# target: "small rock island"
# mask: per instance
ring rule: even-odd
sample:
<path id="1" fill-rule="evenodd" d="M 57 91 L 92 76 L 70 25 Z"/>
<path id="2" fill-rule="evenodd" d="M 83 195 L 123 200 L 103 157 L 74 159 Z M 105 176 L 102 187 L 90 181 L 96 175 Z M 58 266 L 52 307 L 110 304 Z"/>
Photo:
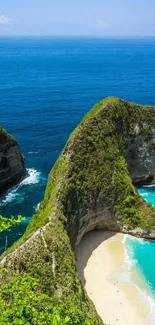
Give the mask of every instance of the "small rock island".
<path id="1" fill-rule="evenodd" d="M 17 243 L 1 256 L 1 265 L 8 274 L 4 279 L 7 284 L 18 276 L 25 274 L 37 280 L 37 293 L 53 299 L 56 306 L 60 305 L 71 314 L 74 309 L 81 318 L 81 325 L 96 325 L 103 324 L 80 282 L 76 267 L 75 248 L 81 240 L 84 234 L 94 229 L 110 230 L 155 239 L 155 208 L 145 202 L 138 193 L 136 187 L 140 184 L 151 184 L 155 182 L 155 107 L 138 105 L 113 97 L 108 97 L 99 103 L 89 112 L 71 135 L 65 147 L 55 165 L 49 174 L 47 187 L 44 199 L 41 203 L 39 209 L 28 226 L 25 234 Z M 14 179 L 14 174 L 21 178 L 24 168 L 23 160 L 18 151 L 18 146 L 14 140 L 8 138 L 1 132 L 3 148 L 8 147 L 8 154 L 2 154 L 12 160 L 8 165 L 13 172 L 10 176 L 10 184 Z M 6 167 L 4 158 L 4 172 Z M 76 324 L 74 318 L 72 324 Z"/>
<path id="2" fill-rule="evenodd" d="M 12 135 L 8 134 L 1 126 L 0 129 L 0 195 L 2 194 L 11 187 L 17 184 L 25 175 L 26 171 L 24 159 L 21 153 L 20 154 L 19 146 L 17 142 Z"/>

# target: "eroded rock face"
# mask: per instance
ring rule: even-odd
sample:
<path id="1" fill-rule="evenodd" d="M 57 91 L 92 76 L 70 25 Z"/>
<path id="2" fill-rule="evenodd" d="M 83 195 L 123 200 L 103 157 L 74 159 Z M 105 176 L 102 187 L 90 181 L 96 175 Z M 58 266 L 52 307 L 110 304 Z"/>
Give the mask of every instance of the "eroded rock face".
<path id="1" fill-rule="evenodd" d="M 155 130 L 153 127 L 150 133 L 149 139 L 142 134 L 141 135 L 137 135 L 131 142 L 128 147 L 126 151 L 126 158 L 128 165 L 129 172 L 132 180 L 134 184 L 141 185 L 148 185 L 152 183 L 155 183 Z"/>
<path id="2" fill-rule="evenodd" d="M 5 191 L 19 182 L 25 175 L 26 170 L 25 167 L 24 159 L 21 153 L 20 154 L 19 146 L 16 140 L 5 131 L 4 129 L 0 128 L 0 195 L 4 193 Z"/>
<path id="3" fill-rule="evenodd" d="M 87 214 L 81 218 L 79 223 L 77 236 L 76 239 L 75 246 L 77 246 L 80 242 L 84 235 L 84 234 L 96 229 L 100 229 L 109 230 L 117 232 L 121 232 L 122 230 L 122 226 L 120 222 L 114 217 L 113 213 L 110 213 L 110 211 L 105 209 L 101 209 L 101 210 L 94 211 L 92 210 L 88 210 Z"/>

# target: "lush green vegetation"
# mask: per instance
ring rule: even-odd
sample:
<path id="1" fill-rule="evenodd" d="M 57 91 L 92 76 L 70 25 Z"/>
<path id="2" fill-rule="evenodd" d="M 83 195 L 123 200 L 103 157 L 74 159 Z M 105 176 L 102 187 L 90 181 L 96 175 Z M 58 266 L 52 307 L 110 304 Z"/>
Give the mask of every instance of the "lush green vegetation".
<path id="1" fill-rule="evenodd" d="M 0 215 L 0 232 L 8 230 L 13 227 L 13 226 L 18 225 L 22 222 L 21 221 L 25 219 L 26 218 L 24 218 L 20 215 L 16 218 L 12 216 L 10 217 L 12 218 L 6 218 Z"/>
<path id="2" fill-rule="evenodd" d="M 25 274 L 21 276 L 17 276 L 13 279 L 7 284 L 3 284 L 0 289 L 0 324 L 3 325 L 74 325 L 98 325 L 97 320 L 89 319 L 85 311 L 80 303 L 75 305 L 74 303 L 70 302 L 69 304 L 62 302 L 60 297 L 56 296 L 50 297 L 46 294 L 42 293 L 39 287 L 39 282 L 31 277 Z M 0 273 L 4 276 L 3 272 Z"/>
<path id="3" fill-rule="evenodd" d="M 114 97 L 109 97 L 94 106 L 71 135 L 63 151 L 51 172 L 49 175 L 47 187 L 44 200 L 41 202 L 39 211 L 33 218 L 29 225 L 25 234 L 18 243 L 13 246 L 11 250 L 31 236 L 34 231 L 48 222 L 50 215 L 57 214 L 61 220 L 71 226 L 71 232 L 74 239 L 74 231 L 78 226 L 79 215 L 76 219 L 77 212 L 81 206 L 90 207 L 96 209 L 98 206 L 109 207 L 111 213 L 115 215 L 118 219 L 131 228 L 138 226 L 142 228 L 154 229 L 155 211 L 141 199 L 131 181 L 125 158 L 125 150 L 129 140 L 131 141 L 137 134 L 135 127 L 135 123 L 139 129 L 138 133 L 144 135 L 146 140 L 150 137 L 150 133 L 151 127 L 155 125 L 155 107 L 138 105 L 134 103 L 129 103 Z M 155 148 L 151 147 L 154 153 Z"/>
<path id="4" fill-rule="evenodd" d="M 134 125 L 138 126 L 138 133 L 143 134 L 146 141 L 151 137 L 151 129 L 155 124 L 155 108 L 128 103 L 119 99 L 113 97 L 105 99 L 95 106 L 87 115 L 79 126 L 74 132 L 67 145 L 66 152 L 70 156 L 70 160 L 67 175 L 60 190 L 60 197 L 63 207 L 63 212 L 70 226 L 69 236 L 74 239 L 80 216 L 77 212 L 83 207 L 94 211 L 101 207 L 109 210 L 119 221 L 130 229 L 137 227 L 150 230 L 155 228 L 155 209 L 149 205 L 141 198 L 133 185 L 129 174 L 125 156 L 125 151 L 128 145 L 137 135 L 137 130 Z M 153 146 L 151 151 L 155 152 Z"/>
<path id="5" fill-rule="evenodd" d="M 6 131 L 5 129 L 0 126 L 0 135 L 3 134 L 7 136 L 9 138 L 13 140 L 15 140 L 13 136 Z"/>
<path id="6" fill-rule="evenodd" d="M 9 324 L 30 324 L 45 324 L 66 324 L 97 325 L 102 324 L 95 311 L 93 306 L 87 297 L 78 279 L 75 262 L 75 258 L 72 248 L 76 241 L 80 220 L 89 211 L 106 210 L 121 226 L 126 225 L 128 230 L 138 227 L 150 230 L 155 230 L 155 209 L 142 200 L 131 181 L 125 157 L 125 151 L 129 142 L 133 140 L 137 134 L 143 134 L 146 141 L 150 136 L 150 130 L 155 124 L 155 108 L 147 107 L 126 102 L 116 98 L 108 98 L 96 105 L 86 116 L 70 137 L 62 153 L 50 174 L 44 200 L 41 202 L 39 210 L 30 223 L 25 234 L 8 252 L 13 252 L 6 261 L 7 277 L 3 277 L 3 284 L 0 293 L 0 301 L 2 313 L 0 323 Z M 151 147 L 154 153 L 155 148 Z M 21 278 L 20 274 L 24 274 Z"/>
<path id="7" fill-rule="evenodd" d="M 54 219 L 52 234 L 50 226 L 44 238 L 47 246 L 42 246 L 41 240 L 38 241 L 40 251 L 35 251 L 35 241 L 34 246 L 29 246 L 30 250 L 24 250 L 22 255 L 15 261 L 15 267 L 14 271 L 9 271 L 5 268 L 1 267 L 0 272 L 0 325 L 26 325 L 30 324 L 51 325 L 101 325 L 102 323 L 96 314 L 93 306 L 89 300 L 85 297 L 84 292 L 77 277 L 73 253 L 69 244 L 69 240 L 64 231 L 61 223 Z M 12 221 L 11 225 L 19 223 L 22 219 L 20 215 L 16 221 L 12 216 Z M 6 229 L 6 219 L 2 217 L 3 223 L 3 229 Z M 53 270 L 53 261 L 55 265 Z M 14 272 L 16 268 L 19 271 Z M 29 260 L 30 256 L 33 261 Z M 24 267 L 24 274 L 23 271 L 23 265 Z"/>

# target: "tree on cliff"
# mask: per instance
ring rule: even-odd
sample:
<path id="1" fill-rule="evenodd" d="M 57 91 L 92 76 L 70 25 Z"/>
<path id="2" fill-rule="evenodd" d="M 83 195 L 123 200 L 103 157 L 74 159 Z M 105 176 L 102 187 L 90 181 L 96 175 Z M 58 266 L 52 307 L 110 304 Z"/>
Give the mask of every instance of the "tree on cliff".
<path id="1" fill-rule="evenodd" d="M 14 226 L 17 225 L 19 225 L 24 218 L 20 215 L 19 215 L 17 219 L 12 216 L 10 217 L 12 218 L 6 218 L 0 215 L 0 232 L 5 231 L 3 230 L 8 230 Z"/>

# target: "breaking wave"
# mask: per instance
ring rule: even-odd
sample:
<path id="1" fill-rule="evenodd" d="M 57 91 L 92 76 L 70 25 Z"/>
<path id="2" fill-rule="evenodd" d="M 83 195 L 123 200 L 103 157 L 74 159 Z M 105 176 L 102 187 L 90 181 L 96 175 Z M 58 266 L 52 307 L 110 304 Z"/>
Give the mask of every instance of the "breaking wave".
<path id="1" fill-rule="evenodd" d="M 27 185 L 31 185 L 39 183 L 41 178 L 41 173 L 35 169 L 31 168 L 29 168 L 28 167 L 26 176 L 24 179 L 21 183 L 17 185 L 12 189 L 4 196 L 2 198 L 0 201 L 0 206 L 5 205 L 15 200 L 19 203 L 21 203 L 24 199 L 24 197 L 22 191 L 22 187 L 26 186 Z"/>

